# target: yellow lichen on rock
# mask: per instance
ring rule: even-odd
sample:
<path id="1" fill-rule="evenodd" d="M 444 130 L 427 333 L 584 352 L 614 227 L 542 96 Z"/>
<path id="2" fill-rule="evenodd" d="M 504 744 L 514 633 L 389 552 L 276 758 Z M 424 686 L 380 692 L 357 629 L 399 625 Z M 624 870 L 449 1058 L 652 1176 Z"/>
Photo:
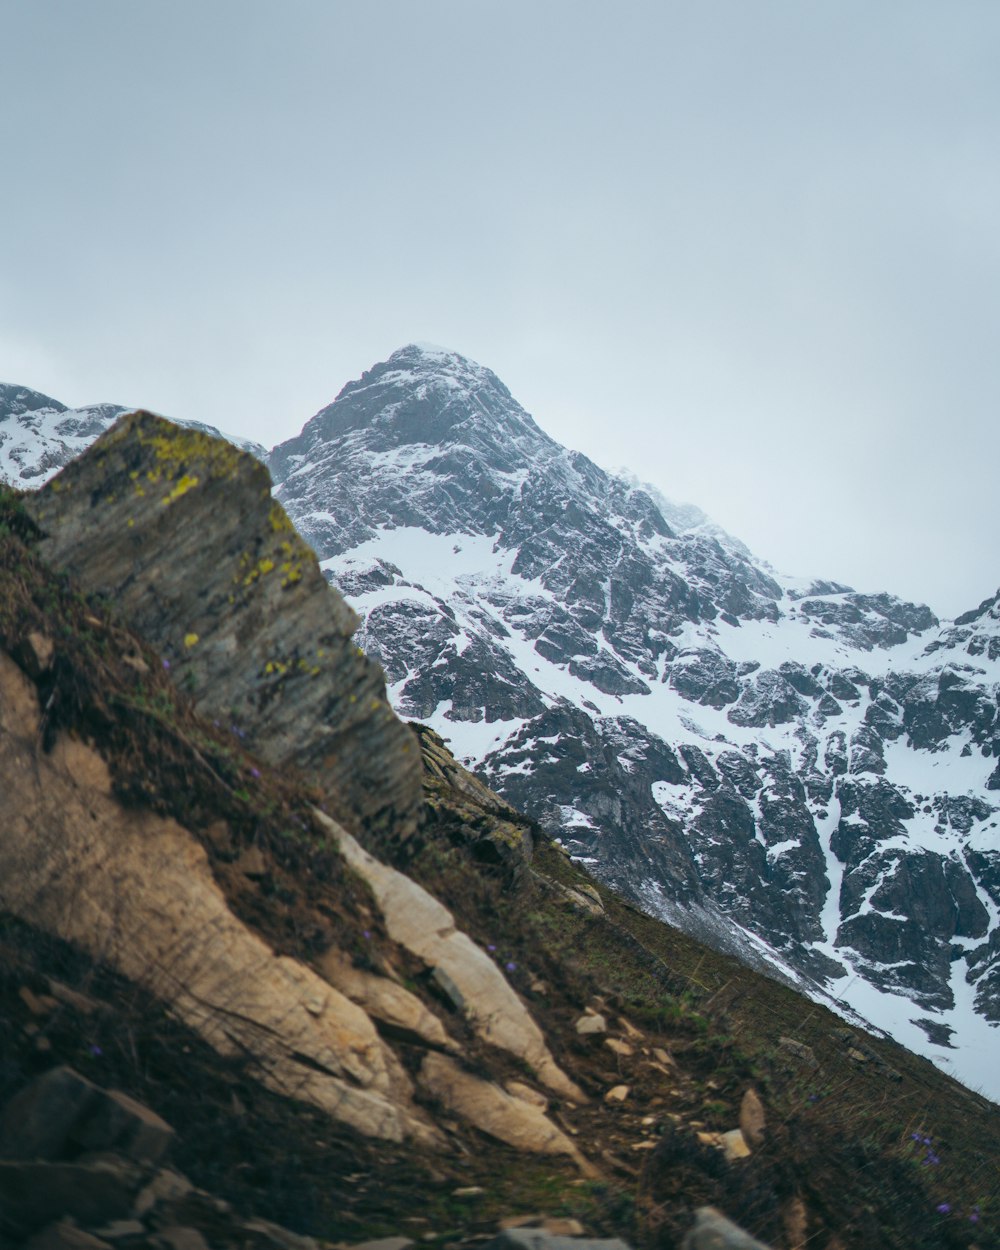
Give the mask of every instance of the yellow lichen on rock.
<path id="1" fill-rule="evenodd" d="M 199 478 L 195 475 L 184 474 L 177 482 L 169 493 L 160 501 L 165 505 L 170 505 L 185 494 L 191 489 L 199 484 Z"/>

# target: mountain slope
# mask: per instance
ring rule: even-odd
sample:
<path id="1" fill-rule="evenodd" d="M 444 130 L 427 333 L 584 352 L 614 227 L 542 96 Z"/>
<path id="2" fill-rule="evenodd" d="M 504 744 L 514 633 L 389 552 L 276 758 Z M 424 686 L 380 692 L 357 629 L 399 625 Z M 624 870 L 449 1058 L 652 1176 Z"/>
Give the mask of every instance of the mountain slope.
<path id="1" fill-rule="evenodd" d="M 410 346 L 368 371 L 270 457 L 283 504 L 363 618 L 360 641 L 386 667 L 393 701 L 402 713 L 429 722 L 496 790 L 562 838 L 599 876 L 652 911 L 745 956 L 775 962 L 839 993 L 870 1019 L 998 1092 L 991 1056 L 1000 1009 L 997 998 L 998 912 L 997 842 L 998 666 L 990 650 L 994 622 L 987 605 L 943 628 L 928 608 L 826 582 L 798 583 L 762 568 L 744 547 L 691 513 L 675 512 L 673 528 L 649 493 L 551 441 L 490 371 L 443 350 Z"/>
<path id="2" fill-rule="evenodd" d="M 695 508 L 675 505 L 631 480 L 609 474 L 549 438 L 490 371 L 445 350 L 411 345 L 366 372 L 268 458 L 281 502 L 363 620 L 356 639 L 386 670 L 391 701 L 403 715 L 426 721 L 500 794 L 562 840 L 596 874 L 642 906 L 742 959 L 852 1004 L 869 1020 L 998 1096 L 993 1050 L 1000 1013 L 1000 901 L 997 599 L 943 626 L 926 607 L 824 581 L 800 582 L 775 574 Z M 62 407 L 53 401 L 7 388 L 7 426 Z M 42 430 L 24 467 L 42 464 L 48 435 Z"/>

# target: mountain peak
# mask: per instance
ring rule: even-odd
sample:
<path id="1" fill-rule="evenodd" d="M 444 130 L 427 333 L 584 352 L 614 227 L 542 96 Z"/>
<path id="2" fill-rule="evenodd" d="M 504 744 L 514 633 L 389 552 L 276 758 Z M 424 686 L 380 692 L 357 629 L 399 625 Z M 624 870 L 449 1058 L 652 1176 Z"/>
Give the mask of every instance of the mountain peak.
<path id="1" fill-rule="evenodd" d="M 64 413 L 67 409 L 65 405 L 51 397 L 26 387 L 15 384 L 0 383 L 0 420 L 10 417 L 17 417 L 27 413 L 48 410 Z"/>
<path id="2" fill-rule="evenodd" d="M 276 483 L 303 473 L 305 465 L 332 453 L 339 461 L 363 450 L 367 458 L 408 456 L 404 449 L 451 449 L 462 445 L 474 451 L 477 459 L 498 464 L 503 472 L 530 460 L 546 437 L 494 372 L 454 351 L 424 343 L 411 343 L 403 346 L 344 386 L 333 402 L 319 411 L 306 425 L 300 435 L 283 443 L 272 453 L 271 466 Z"/>
<path id="3" fill-rule="evenodd" d="M 386 360 L 377 363 L 363 373 L 359 380 L 346 384 L 337 399 L 376 383 L 416 386 L 421 399 L 427 392 L 420 387 L 473 394 L 484 388 L 500 393 L 507 401 L 512 400 L 509 391 L 491 370 L 451 349 L 426 342 L 412 342 L 397 349 Z"/>

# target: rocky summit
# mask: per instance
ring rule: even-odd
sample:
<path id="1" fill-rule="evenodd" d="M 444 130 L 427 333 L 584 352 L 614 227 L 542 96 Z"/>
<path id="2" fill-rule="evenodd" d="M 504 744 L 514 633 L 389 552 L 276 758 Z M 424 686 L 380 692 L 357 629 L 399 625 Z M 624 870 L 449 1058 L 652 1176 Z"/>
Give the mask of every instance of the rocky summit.
<path id="1" fill-rule="evenodd" d="M 995 1106 L 887 1037 L 867 1034 L 786 984 L 747 967 L 748 931 L 706 887 L 679 820 L 664 818 L 657 844 L 626 809 L 646 766 L 677 791 L 750 792 L 754 769 L 724 769 L 721 751 L 658 739 L 631 713 L 603 716 L 598 699 L 652 698 L 673 652 L 627 660 L 627 638 L 653 640 L 625 607 L 597 621 L 598 599 L 570 593 L 583 565 L 553 592 L 546 543 L 525 534 L 515 557 L 491 520 L 465 535 L 410 526 L 411 538 L 512 562 L 530 548 L 533 569 L 484 579 L 461 561 L 434 654 L 490 645 L 510 658 L 513 696 L 538 700 L 518 718 L 525 761 L 544 760 L 555 747 L 583 778 L 603 759 L 633 781 L 603 810 L 609 829 L 632 819 L 628 850 L 715 942 L 740 947 L 742 962 L 647 914 L 592 876 L 546 828 L 461 765 L 432 726 L 406 724 L 391 708 L 417 696 L 356 644 L 358 620 L 291 522 L 260 460 L 223 440 L 139 411 L 123 414 L 37 492 L 0 491 L 0 1247 L 79 1250 L 320 1250 L 401 1250 L 417 1241 L 440 1250 L 701 1250 L 706 1247 L 989 1247 L 999 1246 L 993 1161 L 1000 1150 Z M 537 622 L 560 601 L 563 628 L 620 631 L 581 671 L 530 646 L 530 626 L 504 624 L 518 577 Z M 489 431 L 469 435 L 503 446 L 502 409 L 513 402 L 486 372 L 420 348 L 380 372 L 400 411 L 415 371 L 479 378 Z M 551 444 L 518 410 L 512 431 L 555 482 L 548 528 L 567 539 L 568 489 L 601 486 L 600 471 Z M 373 566 L 386 604 L 413 602 L 431 624 L 435 584 L 407 584 L 398 564 L 358 552 L 405 527 L 365 521 L 343 558 L 362 589 Z M 617 533 L 657 553 L 682 543 L 648 495 L 627 486 L 589 555 L 594 573 Z M 681 578 L 676 608 L 694 628 L 722 618 L 777 625 L 788 608 L 756 586 L 745 619 Z M 505 721 L 457 689 L 430 710 L 437 725 L 497 735 Z M 945 653 L 990 654 L 995 601 L 938 634 Z M 569 696 L 547 690 L 553 671 L 595 692 L 578 725 L 581 758 L 559 733 Z M 438 440 L 470 419 L 463 385 L 429 384 L 418 402 L 445 400 Z M 347 437 L 381 427 L 387 449 L 416 457 L 380 406 L 373 417 L 331 420 Z M 749 668 L 715 712 L 767 703 L 771 686 Z M 932 701 L 953 731 L 977 704 L 956 691 Z M 912 610 L 882 599 L 855 608 L 865 629 Z M 725 537 L 701 535 L 739 569 L 753 562 Z M 642 688 L 610 695 L 599 665 Z M 548 824 L 565 841 L 576 817 Z M 495 483 L 520 472 L 512 452 Z M 787 759 L 784 786 L 802 784 Z M 436 483 L 425 474 L 427 516 Z"/>

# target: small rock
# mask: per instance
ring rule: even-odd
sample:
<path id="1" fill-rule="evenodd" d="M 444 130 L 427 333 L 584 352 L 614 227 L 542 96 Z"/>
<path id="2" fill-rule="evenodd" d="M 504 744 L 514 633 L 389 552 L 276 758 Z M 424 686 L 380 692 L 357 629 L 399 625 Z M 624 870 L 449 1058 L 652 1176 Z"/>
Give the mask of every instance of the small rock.
<path id="1" fill-rule="evenodd" d="M 261 878 L 268 874 L 269 866 L 262 850 L 257 845 L 252 845 L 243 850 L 236 861 L 236 866 L 241 873 L 251 879 Z"/>
<path id="2" fill-rule="evenodd" d="M 253 1218 L 242 1221 L 239 1226 L 238 1242 L 244 1250 L 255 1247 L 259 1250 L 318 1250 L 316 1241 L 312 1238 L 294 1233 L 282 1226 L 260 1218 Z"/>
<path id="3" fill-rule="evenodd" d="M 223 856 L 230 857 L 234 854 L 234 845 L 231 831 L 226 821 L 220 819 L 212 822 L 205 830 L 204 834 L 210 844 L 212 849 Z"/>
<path id="4" fill-rule="evenodd" d="M 863 1064 L 868 1063 L 868 1057 L 856 1048 L 850 1047 L 847 1051 L 848 1057 L 858 1063 Z"/>
<path id="5" fill-rule="evenodd" d="M 655 1148 L 657 1144 L 655 1140 L 647 1139 L 632 1144 L 630 1148 L 637 1151 L 648 1150 L 656 1149 Z"/>
<path id="6" fill-rule="evenodd" d="M 626 1042 L 618 1039 L 609 1037 L 605 1039 L 604 1044 L 615 1053 L 621 1056 L 631 1056 L 635 1053 L 633 1047 Z"/>
<path id="7" fill-rule="evenodd" d="M 111 1222 L 103 1227 L 94 1230 L 94 1235 L 110 1242 L 132 1237 L 145 1236 L 147 1232 L 145 1225 L 137 1219 L 124 1219 Z"/>
<path id="8" fill-rule="evenodd" d="M 569 1217 L 558 1218 L 552 1217 L 544 1219 L 541 1227 L 546 1232 L 554 1236 L 569 1237 L 581 1237 L 585 1231 L 584 1227 L 579 1220 Z"/>
<path id="9" fill-rule="evenodd" d="M 765 1136 L 766 1126 L 766 1117 L 763 1104 L 755 1089 L 751 1088 L 746 1089 L 741 1102 L 739 1116 L 739 1125 L 744 1137 L 751 1147 L 758 1148 L 762 1145 Z"/>
<path id="10" fill-rule="evenodd" d="M 620 1029 L 634 1040 L 640 1041 L 644 1038 L 644 1034 L 629 1021 L 623 1017 L 619 1017 L 618 1022 Z"/>
<path id="11" fill-rule="evenodd" d="M 37 1016 L 46 1016 L 59 1005 L 55 999 L 45 995 L 36 995 L 28 986 L 21 986 L 18 995 L 31 1014 Z"/>
<path id="12" fill-rule="evenodd" d="M 15 1232 L 21 1239 L 63 1217 L 84 1225 L 99 1226 L 128 1215 L 134 1194 L 140 1182 L 140 1172 L 124 1160 L 112 1158 L 85 1163 L 0 1160 L 0 1202 L 5 1228 Z"/>
<path id="13" fill-rule="evenodd" d="M 703 1207 L 696 1211 L 695 1224 L 682 1241 L 682 1250 L 770 1250 L 767 1246 L 751 1236 L 713 1207 Z"/>
<path id="14" fill-rule="evenodd" d="M 409 1250 L 415 1243 L 412 1239 L 402 1236 L 392 1236 L 383 1238 L 371 1240 L 349 1246 L 346 1250 Z"/>
<path id="15" fill-rule="evenodd" d="M 120 1091 L 114 1090 L 102 1090 L 92 1116 L 73 1133 L 74 1140 L 86 1148 L 94 1150 L 112 1149 L 121 1152 L 137 1162 L 156 1163 L 162 1159 L 174 1139 L 174 1130 L 151 1110 Z"/>
<path id="16" fill-rule="evenodd" d="M 37 1233 L 25 1243 L 24 1250 L 111 1250 L 107 1242 L 90 1233 L 86 1232 L 67 1222 L 59 1222 L 51 1224 Z"/>
<path id="17" fill-rule="evenodd" d="M 485 1189 L 481 1186 L 467 1186 L 458 1188 L 452 1191 L 452 1196 L 459 1198 L 470 1198 L 479 1197 L 485 1194 Z"/>
<path id="18" fill-rule="evenodd" d="M 671 1067 L 675 1066 L 675 1062 L 669 1053 L 664 1048 L 654 1047 L 652 1050 L 653 1057 L 661 1064 L 667 1067 Z"/>
<path id="19" fill-rule="evenodd" d="M 720 1134 L 720 1142 L 727 1161 L 733 1161 L 750 1156 L 751 1151 L 740 1128 L 736 1128 Z"/>
<path id="20" fill-rule="evenodd" d="M 580 910 L 589 915 L 598 916 L 604 914 L 604 908 L 599 898 L 595 900 L 581 890 L 563 885 L 557 885 L 560 894 L 570 903 Z"/>
<path id="21" fill-rule="evenodd" d="M 624 1102 L 628 1097 L 630 1093 L 630 1086 L 622 1084 L 613 1087 L 607 1091 L 604 1097 L 604 1101 L 610 1103 L 619 1102 Z"/>
<path id="22" fill-rule="evenodd" d="M 91 1113 L 99 1095 L 98 1087 L 68 1067 L 57 1067 L 43 1074 L 15 1095 L 0 1114 L 0 1157 L 7 1159 L 55 1159 L 66 1153 L 69 1140 L 76 1125 Z"/>
<path id="23" fill-rule="evenodd" d="M 795 1197 L 787 1203 L 783 1213 L 783 1220 L 787 1242 L 790 1250 L 803 1250 L 807 1243 L 808 1217 L 808 1212 L 804 1202 L 800 1197 Z"/>
<path id="24" fill-rule="evenodd" d="M 515 1080 L 509 1080 L 505 1082 L 506 1091 L 511 1095 L 544 1111 L 548 1108 L 549 1102 L 545 1095 L 524 1082 Z"/>
<path id="25" fill-rule="evenodd" d="M 153 1244 L 171 1250 L 210 1250 L 209 1246 L 201 1232 L 194 1228 L 183 1226 L 172 1226 L 159 1231 L 150 1239 Z"/>
<path id="26" fill-rule="evenodd" d="M 48 637 L 36 631 L 31 631 L 27 634 L 25 653 L 24 657 L 26 670 L 33 679 L 39 677 L 51 667 L 54 651 L 54 644 Z"/>
<path id="27" fill-rule="evenodd" d="M 142 1218 L 155 1207 L 161 1204 L 176 1201 L 191 1193 L 194 1187 L 191 1182 L 181 1174 L 168 1169 L 161 1169 L 153 1178 L 137 1195 L 133 1208 L 136 1215 Z"/>
<path id="28" fill-rule="evenodd" d="M 73 989 L 56 980 L 49 978 L 48 982 L 50 991 L 53 997 L 64 1004 L 85 1015 L 91 1015 L 102 1007 L 101 1003 L 87 995 Z"/>
<path id="29" fill-rule="evenodd" d="M 811 1047 L 794 1039 L 783 1036 L 779 1038 L 778 1047 L 797 1058 L 804 1064 L 815 1070 L 819 1065 L 814 1052 Z"/>
<path id="30" fill-rule="evenodd" d="M 607 1031 L 607 1022 L 604 1016 L 599 1014 L 589 1014 L 583 1016 L 575 1022 L 575 1028 L 578 1035 L 583 1036 L 602 1034 Z"/>
<path id="31" fill-rule="evenodd" d="M 152 1111 L 119 1091 L 107 1091 L 97 1086 L 70 1068 L 64 1066 L 51 1069 L 22 1090 L 7 1104 L 0 1119 L 0 1155 L 8 1159 L 55 1159 L 84 1150 L 115 1150 L 141 1162 L 156 1162 L 164 1155 L 174 1136 L 174 1130 Z"/>
<path id="32" fill-rule="evenodd" d="M 499 1231 L 527 1227 L 537 1227 L 541 1225 L 545 1218 L 544 1214 L 534 1213 L 505 1217 L 499 1221 L 497 1226 Z"/>

